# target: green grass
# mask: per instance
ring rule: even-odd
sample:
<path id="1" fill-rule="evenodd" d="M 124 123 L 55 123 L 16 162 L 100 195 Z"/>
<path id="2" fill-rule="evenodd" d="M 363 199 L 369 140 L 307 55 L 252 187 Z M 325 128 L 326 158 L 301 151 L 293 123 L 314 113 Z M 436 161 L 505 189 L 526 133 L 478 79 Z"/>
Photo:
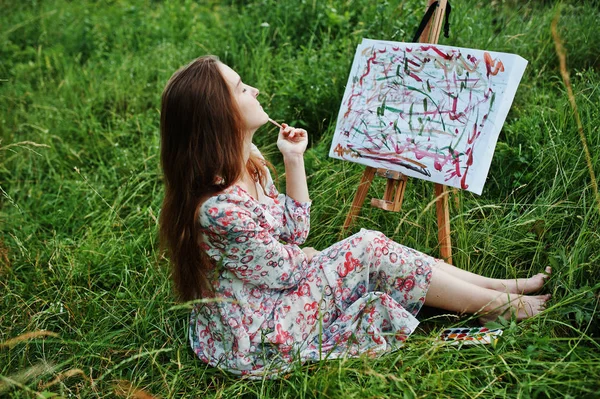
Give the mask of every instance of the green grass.
<path id="1" fill-rule="evenodd" d="M 189 308 L 175 303 L 167 263 L 157 248 L 157 219 L 164 191 L 158 159 L 159 102 L 162 89 L 174 69 L 200 55 L 211 52 L 236 69 L 247 82 L 261 89 L 264 106 L 272 117 L 309 129 L 312 145 L 306 156 L 313 203 L 312 230 L 308 245 L 322 248 L 336 241 L 364 167 L 327 158 L 335 120 L 355 47 L 362 37 L 410 41 L 424 10 L 422 0 L 396 2 L 340 1 L 80 1 L 49 0 L 20 2 L 0 1 L 0 221 L 0 397 L 143 397 L 140 391 L 159 397 L 281 397 L 285 398 L 442 397 L 599 397 L 600 353 L 598 313 L 600 281 L 600 214 L 581 142 L 560 74 L 550 29 L 551 20 L 560 12 L 559 31 L 567 51 L 567 62 L 596 177 L 600 175 L 600 49 L 597 26 L 600 15 L 597 1 L 565 1 L 561 6 L 548 1 L 453 1 L 451 37 L 439 43 L 517 53 L 530 61 L 499 140 L 483 195 L 455 191 L 450 199 L 454 263 L 462 268 L 498 278 L 529 276 L 551 264 L 555 271 L 545 290 L 553 294 L 549 309 L 538 317 L 518 324 L 508 322 L 499 345 L 458 350 L 438 347 L 431 342 L 442 327 L 476 325 L 474 319 L 425 310 L 420 329 L 401 351 L 376 359 L 351 359 L 298 366 L 284 379 L 247 382 L 201 364 L 187 347 L 186 326 Z M 395 215 L 364 205 L 357 226 L 380 230 L 397 241 L 437 256 L 437 237 L 432 184 L 411 179 L 401 213 Z M 255 135 L 257 143 L 282 171 L 270 126 Z M 382 197 L 384 181 L 375 180 L 368 197 Z M 44 329 L 54 335 L 10 339 Z"/>

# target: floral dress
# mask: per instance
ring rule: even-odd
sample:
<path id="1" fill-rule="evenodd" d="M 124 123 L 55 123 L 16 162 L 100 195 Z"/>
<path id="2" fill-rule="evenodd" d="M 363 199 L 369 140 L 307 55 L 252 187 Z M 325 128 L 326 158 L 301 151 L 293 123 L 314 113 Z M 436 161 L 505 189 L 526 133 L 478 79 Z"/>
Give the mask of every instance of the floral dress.
<path id="1" fill-rule="evenodd" d="M 273 376 L 290 368 L 295 361 L 313 361 L 365 354 L 374 355 L 398 349 L 419 324 L 416 315 L 424 302 L 431 276 L 431 266 L 436 260 L 429 256 L 394 242 L 379 232 L 364 230 L 323 250 L 309 262 L 300 247 L 308 236 L 310 203 L 301 203 L 277 192 L 270 179 L 264 192 L 258 184 L 259 200 L 255 199 L 239 186 L 234 185 L 205 201 L 201 207 L 199 217 L 204 239 L 202 245 L 216 265 L 213 282 L 215 297 L 204 300 L 192 310 L 190 322 L 190 342 L 193 350 L 202 361 L 233 373 L 254 377 Z"/>

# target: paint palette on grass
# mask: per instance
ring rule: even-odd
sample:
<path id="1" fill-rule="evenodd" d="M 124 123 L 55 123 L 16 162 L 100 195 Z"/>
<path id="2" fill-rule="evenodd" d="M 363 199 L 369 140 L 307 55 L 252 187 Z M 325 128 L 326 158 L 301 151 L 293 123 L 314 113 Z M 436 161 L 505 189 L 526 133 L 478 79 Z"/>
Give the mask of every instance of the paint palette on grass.
<path id="1" fill-rule="evenodd" d="M 439 334 L 438 341 L 452 345 L 470 345 L 491 344 L 495 344 L 498 339 L 504 331 L 500 329 L 495 329 L 491 330 L 485 327 L 476 327 L 474 328 L 453 328 L 445 329 Z"/>
<path id="2" fill-rule="evenodd" d="M 481 194 L 490 166 L 497 140 L 528 62 L 518 55 L 481 50 L 419 43 L 405 43 L 364 39 L 356 51 L 338 116 L 329 156 L 335 158 L 400 172 L 405 175 L 455 187 Z"/>

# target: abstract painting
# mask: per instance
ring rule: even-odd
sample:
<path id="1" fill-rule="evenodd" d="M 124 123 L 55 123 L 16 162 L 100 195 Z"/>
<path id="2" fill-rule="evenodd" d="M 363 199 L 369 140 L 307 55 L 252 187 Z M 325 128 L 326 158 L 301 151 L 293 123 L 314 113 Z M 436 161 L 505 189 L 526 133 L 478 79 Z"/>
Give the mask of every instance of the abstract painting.
<path id="1" fill-rule="evenodd" d="M 364 39 L 357 49 L 340 109 L 329 156 L 370 166 L 397 171 L 409 176 L 419 178 L 481 194 L 487 176 L 498 137 L 511 105 L 527 63 L 525 59 L 513 54 L 428 44 L 379 41 Z"/>

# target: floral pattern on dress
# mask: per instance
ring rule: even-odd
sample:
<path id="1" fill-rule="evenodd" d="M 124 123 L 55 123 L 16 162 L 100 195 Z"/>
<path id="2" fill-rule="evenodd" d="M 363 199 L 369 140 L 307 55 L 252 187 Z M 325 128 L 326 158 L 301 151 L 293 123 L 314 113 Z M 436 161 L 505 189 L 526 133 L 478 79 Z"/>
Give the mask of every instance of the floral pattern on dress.
<path id="1" fill-rule="evenodd" d="M 272 377 L 289 369 L 295 362 L 314 361 L 366 354 L 373 356 L 398 349 L 419 324 L 415 317 L 424 302 L 431 276 L 431 265 L 436 262 L 434 258 L 392 241 L 379 232 L 364 230 L 324 250 L 309 262 L 300 247 L 307 238 L 310 224 L 310 203 L 301 203 L 276 191 L 270 180 L 259 202 L 236 184 L 203 202 L 199 216 L 204 238 L 202 245 L 216 265 L 216 275 L 213 284 L 216 297 L 194 307 L 190 320 L 190 342 L 193 350 L 202 361 L 225 370 L 253 378 Z"/>

